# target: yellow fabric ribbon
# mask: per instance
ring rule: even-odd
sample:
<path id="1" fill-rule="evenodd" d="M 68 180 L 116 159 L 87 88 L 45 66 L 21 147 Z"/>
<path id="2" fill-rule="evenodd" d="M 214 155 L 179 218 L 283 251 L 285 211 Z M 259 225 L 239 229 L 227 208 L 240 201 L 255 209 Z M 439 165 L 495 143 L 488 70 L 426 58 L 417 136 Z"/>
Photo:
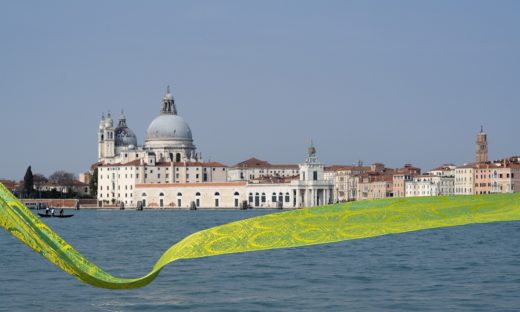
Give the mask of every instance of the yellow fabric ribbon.
<path id="1" fill-rule="evenodd" d="M 473 195 L 469 196 L 397 198 L 373 201 L 364 201 L 302 209 L 260 216 L 229 223 L 197 232 L 186 237 L 168 249 L 156 263 L 150 273 L 140 278 L 128 279 L 114 277 L 86 259 L 31 213 L 23 204 L 0 183 L 0 225 L 31 248 L 65 271 L 86 283 L 99 287 L 115 289 L 124 289 L 141 287 L 150 283 L 167 264 L 176 260 L 213 256 L 217 255 L 320 244 L 435 228 L 502 221 L 520 220 L 520 193 L 488 195 Z"/>

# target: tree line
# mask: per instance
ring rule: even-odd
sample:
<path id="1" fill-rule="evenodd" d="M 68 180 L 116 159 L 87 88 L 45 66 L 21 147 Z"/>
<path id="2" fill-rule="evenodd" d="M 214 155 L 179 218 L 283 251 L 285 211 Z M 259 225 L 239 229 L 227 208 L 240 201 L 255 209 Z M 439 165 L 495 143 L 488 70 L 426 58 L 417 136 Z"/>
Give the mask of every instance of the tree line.
<path id="1" fill-rule="evenodd" d="M 38 173 L 33 174 L 31 166 L 29 166 L 26 171 L 24 178 L 21 182 L 17 190 L 19 196 L 27 198 L 77 198 L 78 194 L 74 190 L 74 186 L 77 185 L 77 179 L 76 174 L 62 170 L 56 171 L 47 177 L 45 175 Z M 59 186 L 66 190 L 65 192 L 59 191 L 54 186 Z M 92 186 L 89 184 L 90 193 L 95 195 L 92 191 Z M 44 190 L 45 186 L 50 186 L 51 190 Z M 96 181 L 95 189 L 97 192 L 97 176 Z"/>

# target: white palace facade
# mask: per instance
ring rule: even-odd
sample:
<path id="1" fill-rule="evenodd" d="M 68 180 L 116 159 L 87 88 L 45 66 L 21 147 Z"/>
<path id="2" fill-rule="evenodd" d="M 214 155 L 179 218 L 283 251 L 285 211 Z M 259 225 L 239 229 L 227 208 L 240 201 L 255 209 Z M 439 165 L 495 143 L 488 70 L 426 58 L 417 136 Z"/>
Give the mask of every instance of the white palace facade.
<path id="1" fill-rule="evenodd" d="M 128 127 L 125 115 L 121 112 L 116 127 L 110 114 L 101 118 L 98 133 L 98 161 L 92 168 L 97 168 L 98 182 L 98 205 L 105 207 L 187 208 L 237 208 L 242 207 L 265 208 L 294 208 L 307 207 L 332 203 L 333 183 L 324 178 L 324 165 L 317 159 L 315 147 L 310 146 L 307 158 L 300 165 L 271 165 L 253 158 L 247 165 L 242 163 L 230 168 L 219 162 L 204 162 L 200 153 L 196 151 L 190 127 L 178 113 L 175 101 L 169 89 L 162 101 L 160 113 L 150 124 L 147 130 L 144 145 L 138 147 L 136 134 Z M 250 164 L 258 161 L 259 165 Z"/>

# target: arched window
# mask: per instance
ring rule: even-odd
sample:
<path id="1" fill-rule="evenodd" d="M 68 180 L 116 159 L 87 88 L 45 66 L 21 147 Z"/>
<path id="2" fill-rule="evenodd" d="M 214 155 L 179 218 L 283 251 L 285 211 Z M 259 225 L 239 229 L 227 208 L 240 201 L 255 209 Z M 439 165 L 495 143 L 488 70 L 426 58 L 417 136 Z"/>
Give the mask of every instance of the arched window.
<path id="1" fill-rule="evenodd" d="M 284 193 L 280 192 L 278 198 L 278 202 L 283 202 L 283 194 Z"/>
<path id="2" fill-rule="evenodd" d="M 216 208 L 219 207 L 220 202 L 219 201 L 220 197 L 220 193 L 219 192 L 215 192 L 215 197 L 214 202 L 215 200 L 215 206 Z"/>
<path id="3" fill-rule="evenodd" d="M 180 193 L 177 193 L 177 206 L 180 207 L 182 206 L 182 193 L 178 192 Z"/>
<path id="4" fill-rule="evenodd" d="M 162 197 L 163 195 L 164 197 L 164 192 L 163 194 L 162 192 L 158 195 Z"/>
<path id="5" fill-rule="evenodd" d="M 234 192 L 234 204 L 235 208 L 238 208 L 239 206 L 239 192 Z"/>
<path id="6" fill-rule="evenodd" d="M 262 193 L 261 198 L 261 202 L 264 203 L 266 202 L 266 194 L 264 193 Z"/>
<path id="7" fill-rule="evenodd" d="M 253 197 L 253 193 L 249 193 L 249 202 L 252 203 L 254 199 Z"/>
<path id="8" fill-rule="evenodd" d="M 143 192 L 142 195 L 144 197 L 148 196 L 147 195 L 147 194 Z"/>
<path id="9" fill-rule="evenodd" d="M 272 195 L 272 202 L 275 203 L 277 201 L 277 197 L 275 192 L 273 192 Z"/>
<path id="10" fill-rule="evenodd" d="M 287 202 L 287 204 L 290 200 L 290 196 L 289 192 L 286 192 L 285 195 L 285 202 Z"/>
<path id="11" fill-rule="evenodd" d="M 200 207 L 200 200 L 201 194 L 202 193 L 198 192 L 194 195 L 196 196 L 195 200 L 195 204 L 197 208 Z"/>

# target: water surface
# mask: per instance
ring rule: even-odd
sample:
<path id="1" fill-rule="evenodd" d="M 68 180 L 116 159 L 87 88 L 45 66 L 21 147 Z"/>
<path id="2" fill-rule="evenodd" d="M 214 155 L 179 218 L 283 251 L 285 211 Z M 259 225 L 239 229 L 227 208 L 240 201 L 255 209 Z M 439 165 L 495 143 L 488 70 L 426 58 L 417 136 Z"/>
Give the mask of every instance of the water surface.
<path id="1" fill-rule="evenodd" d="M 110 290 L 100 289 L 81 283 L 26 247 L 4 230 L 0 231 L 0 311 L 170 311 L 375 311 L 515 311 L 520 309 L 520 222 L 504 222 L 431 230 L 323 245 L 281 250 L 265 251 L 177 261 L 166 267 L 155 281 L 144 288 L 132 290 Z M 146 274 L 164 251 L 186 235 L 202 229 L 236 220 L 279 211 L 136 211 L 80 210 L 75 217 L 68 219 L 45 219 L 47 224 L 89 259 L 114 275 L 125 277 L 136 277 Z"/>

